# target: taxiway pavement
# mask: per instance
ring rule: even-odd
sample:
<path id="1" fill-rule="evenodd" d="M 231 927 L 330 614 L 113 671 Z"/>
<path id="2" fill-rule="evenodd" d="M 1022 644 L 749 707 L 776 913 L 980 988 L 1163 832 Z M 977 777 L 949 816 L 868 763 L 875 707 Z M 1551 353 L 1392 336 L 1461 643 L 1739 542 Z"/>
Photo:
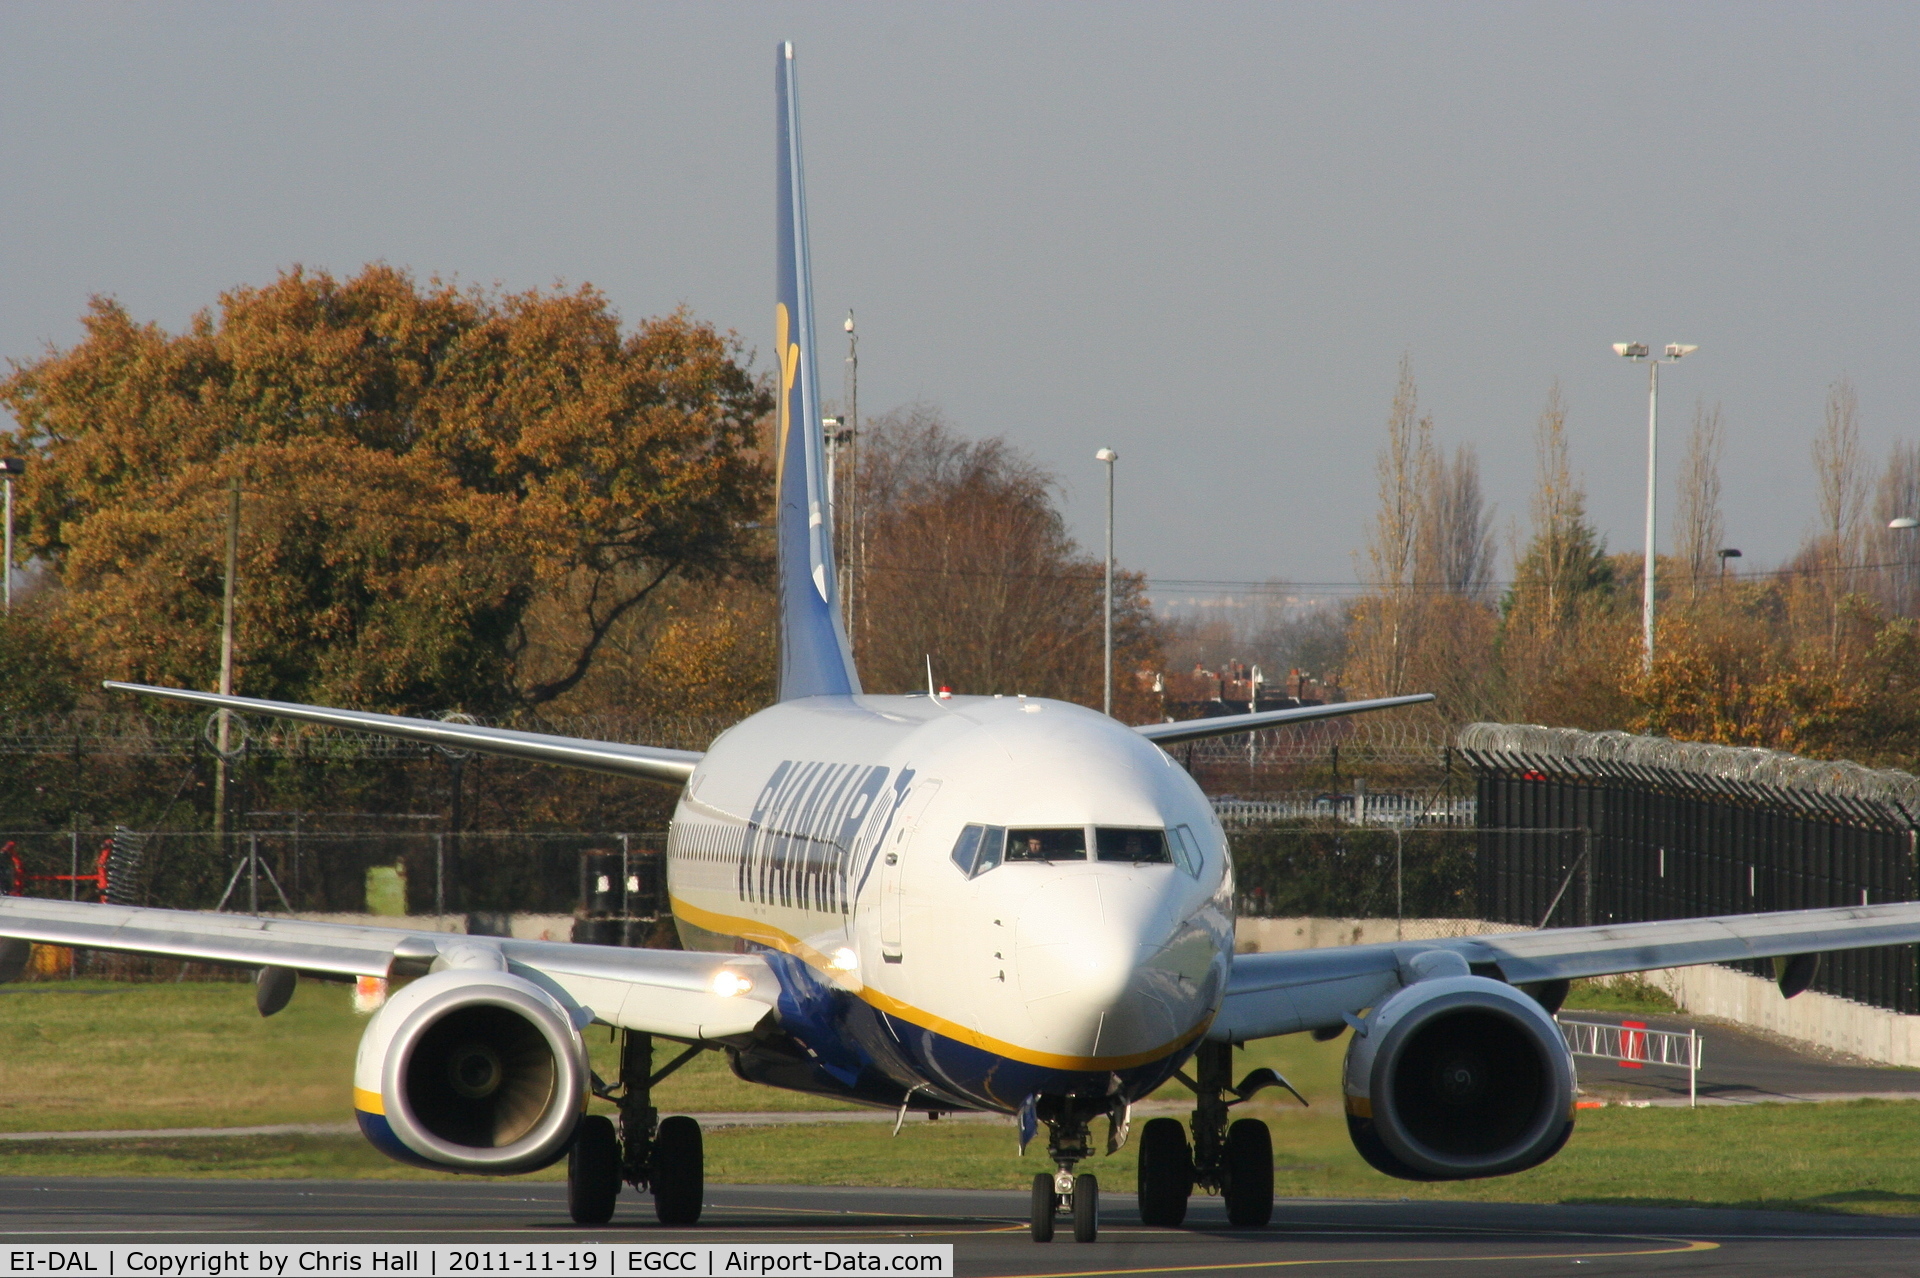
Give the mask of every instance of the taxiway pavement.
<path id="1" fill-rule="evenodd" d="M 265 1243 L 625 1241 L 916 1241 L 953 1243 L 959 1275 L 1074 1275 L 1085 1278 L 1212 1273 L 1376 1273 L 1493 1276 L 1542 1274 L 1911 1275 L 1920 1270 L 1920 1218 L 1864 1218 L 1729 1210 L 1284 1200 L 1264 1231 L 1231 1230 L 1216 1199 L 1196 1198 L 1187 1229 L 1141 1227 L 1130 1195 L 1106 1195 L 1099 1242 L 1036 1245 L 1025 1236 L 1025 1194 L 983 1191 L 810 1187 L 712 1186 L 703 1223 L 695 1230 L 667 1230 L 654 1223 L 648 1198 L 627 1194 L 610 1226 L 580 1227 L 567 1223 L 560 1185 L 507 1182 L 291 1182 L 75 1178 L 46 1181 L 0 1180 L 0 1258 L 9 1243 Z"/>

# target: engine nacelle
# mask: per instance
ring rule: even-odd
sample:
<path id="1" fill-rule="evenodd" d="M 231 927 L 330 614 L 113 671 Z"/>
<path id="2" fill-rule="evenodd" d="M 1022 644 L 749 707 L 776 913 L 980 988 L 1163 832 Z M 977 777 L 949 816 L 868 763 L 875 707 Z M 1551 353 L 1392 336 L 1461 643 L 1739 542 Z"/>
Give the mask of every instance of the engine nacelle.
<path id="1" fill-rule="evenodd" d="M 565 1006 L 533 982 L 505 971 L 447 970 L 428 975 L 398 990 L 374 1017 L 361 1038 L 355 1074 L 355 1106 L 362 1132 L 375 1146 L 396 1160 L 443 1170 L 497 1174 L 526 1172 L 547 1166 L 565 1154 L 586 1104 L 591 1078 L 585 1046 Z"/>
<path id="2" fill-rule="evenodd" d="M 1574 1065 L 1557 1025 L 1532 996 L 1496 980 L 1464 974 L 1419 981 L 1396 993 L 1366 1018 L 1366 1033 L 1354 1035 L 1345 1062 L 1344 1087 L 1350 1134 L 1358 1151 L 1375 1169 L 1407 1180 L 1465 1179 L 1507 1174 L 1533 1167 L 1557 1153 L 1572 1132 L 1575 1092 Z"/>

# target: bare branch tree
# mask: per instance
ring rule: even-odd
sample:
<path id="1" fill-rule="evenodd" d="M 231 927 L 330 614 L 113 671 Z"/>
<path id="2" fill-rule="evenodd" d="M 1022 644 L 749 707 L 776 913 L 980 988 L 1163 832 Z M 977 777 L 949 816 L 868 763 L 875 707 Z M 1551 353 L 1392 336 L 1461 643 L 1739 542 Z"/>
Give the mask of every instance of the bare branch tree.
<path id="1" fill-rule="evenodd" d="M 1573 552 L 1575 528 L 1584 516 L 1584 495 L 1572 475 L 1565 432 L 1566 408 L 1557 378 L 1550 387 L 1547 400 L 1536 425 L 1536 486 L 1529 508 L 1533 527 L 1532 547 L 1542 555 L 1541 576 L 1546 589 L 1545 616 L 1558 617 L 1566 601 L 1560 597 L 1565 587 L 1569 561 Z"/>
<path id="2" fill-rule="evenodd" d="M 1719 463 L 1724 445 L 1724 424 L 1718 403 L 1710 408 L 1697 401 L 1687 451 L 1680 471 L 1674 521 L 1674 547 L 1687 566 L 1689 581 L 1696 588 L 1711 579 L 1724 535 L 1724 520 L 1720 505 L 1721 491 Z"/>
<path id="3" fill-rule="evenodd" d="M 1850 378 L 1844 375 L 1830 386 L 1822 428 L 1811 449 L 1817 482 L 1822 536 L 1835 591 L 1843 593 L 1851 585 L 1846 579 L 1857 562 L 1857 538 L 1868 489 L 1861 458 L 1857 397 Z"/>
<path id="4" fill-rule="evenodd" d="M 1387 427 L 1387 440 L 1376 460 L 1379 500 L 1373 527 L 1368 533 L 1362 579 L 1374 590 L 1373 606 L 1364 612 L 1366 636 L 1361 646 L 1362 676 L 1372 688 L 1390 694 L 1399 692 L 1404 681 L 1410 615 L 1419 533 L 1423 481 L 1432 469 L 1432 421 L 1420 416 L 1410 356 L 1403 354 Z"/>
<path id="5" fill-rule="evenodd" d="M 1829 616 L 1829 654 L 1836 657 L 1839 651 L 1840 599 L 1854 590 L 1867 488 L 1860 448 L 1857 398 L 1850 378 L 1844 374 L 1829 387 L 1822 428 L 1811 447 L 1820 509 L 1819 548 L 1824 590 Z"/>
<path id="6" fill-rule="evenodd" d="M 1477 455 L 1471 444 L 1458 446 L 1451 461 L 1434 452 L 1423 481 L 1416 574 L 1417 583 L 1474 600 L 1483 596 L 1493 571 L 1492 517 L 1481 488 Z"/>

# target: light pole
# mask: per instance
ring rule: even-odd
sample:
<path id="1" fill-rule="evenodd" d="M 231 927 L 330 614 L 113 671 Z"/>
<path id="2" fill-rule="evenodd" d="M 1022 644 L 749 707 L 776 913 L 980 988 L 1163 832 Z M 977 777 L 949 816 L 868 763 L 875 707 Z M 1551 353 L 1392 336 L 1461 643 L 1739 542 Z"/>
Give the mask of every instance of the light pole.
<path id="1" fill-rule="evenodd" d="M 857 336 L 853 309 L 849 308 L 843 327 L 848 336 L 849 352 L 847 359 L 849 391 L 847 412 L 844 419 L 846 441 L 850 444 L 849 472 L 851 484 L 846 525 L 845 612 L 849 641 L 853 642 L 855 627 L 855 599 L 857 586 L 860 537 L 859 528 L 858 375 Z"/>
<path id="2" fill-rule="evenodd" d="M 4 476 L 4 612 L 9 615 L 11 611 L 11 580 L 14 562 L 14 544 L 13 489 L 15 477 L 24 474 L 26 464 L 24 458 L 0 458 L 0 476 Z"/>
<path id="3" fill-rule="evenodd" d="M 224 696 L 232 695 L 232 679 L 236 578 L 242 495 L 239 475 L 230 477 L 226 530 L 218 691 Z M 231 757 L 231 712 L 222 707 L 217 713 L 217 727 L 214 825 L 217 834 L 225 834 L 227 825 L 227 797 L 229 761 Z"/>
<path id="4" fill-rule="evenodd" d="M 1649 369 L 1648 447 L 1643 595 L 1643 627 L 1644 667 L 1650 671 L 1653 663 L 1655 632 L 1655 549 L 1657 493 L 1656 483 L 1657 461 L 1657 415 L 1658 369 L 1662 362 L 1671 363 L 1698 350 L 1696 345 L 1668 344 L 1664 349 L 1664 359 L 1649 359 L 1650 351 L 1645 343 L 1613 343 L 1614 353 L 1630 360 L 1647 360 Z"/>
<path id="5" fill-rule="evenodd" d="M 1113 673 L 1113 573 L 1114 551 L 1114 465 L 1118 455 L 1113 449 L 1103 447 L 1096 452 L 1095 459 L 1106 464 L 1107 480 L 1106 544 L 1104 582 L 1103 711 L 1110 716 L 1112 711 Z"/>
<path id="6" fill-rule="evenodd" d="M 1723 587 L 1726 576 L 1729 560 L 1742 557 L 1741 549 L 1729 547 L 1723 547 L 1716 552 L 1720 561 L 1720 577 Z"/>
<path id="7" fill-rule="evenodd" d="M 1920 520 L 1912 516 L 1899 516 L 1890 520 L 1887 527 L 1892 530 L 1910 530 L 1920 527 Z M 1903 580 L 1903 596 L 1905 583 Z"/>

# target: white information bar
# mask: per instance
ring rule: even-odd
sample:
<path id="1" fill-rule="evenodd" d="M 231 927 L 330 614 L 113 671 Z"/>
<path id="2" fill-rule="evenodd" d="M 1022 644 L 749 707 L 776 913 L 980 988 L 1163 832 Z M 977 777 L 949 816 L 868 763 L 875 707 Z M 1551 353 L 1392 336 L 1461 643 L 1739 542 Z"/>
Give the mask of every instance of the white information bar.
<path id="1" fill-rule="evenodd" d="M 778 1278 L 789 1275 L 917 1275 L 952 1278 L 953 1244 L 890 1244 L 855 1242 L 769 1243 L 605 1243 L 539 1244 L 324 1244 L 10 1245 L 0 1248 L 0 1278 L 348 1278 L 657 1278 Z"/>

